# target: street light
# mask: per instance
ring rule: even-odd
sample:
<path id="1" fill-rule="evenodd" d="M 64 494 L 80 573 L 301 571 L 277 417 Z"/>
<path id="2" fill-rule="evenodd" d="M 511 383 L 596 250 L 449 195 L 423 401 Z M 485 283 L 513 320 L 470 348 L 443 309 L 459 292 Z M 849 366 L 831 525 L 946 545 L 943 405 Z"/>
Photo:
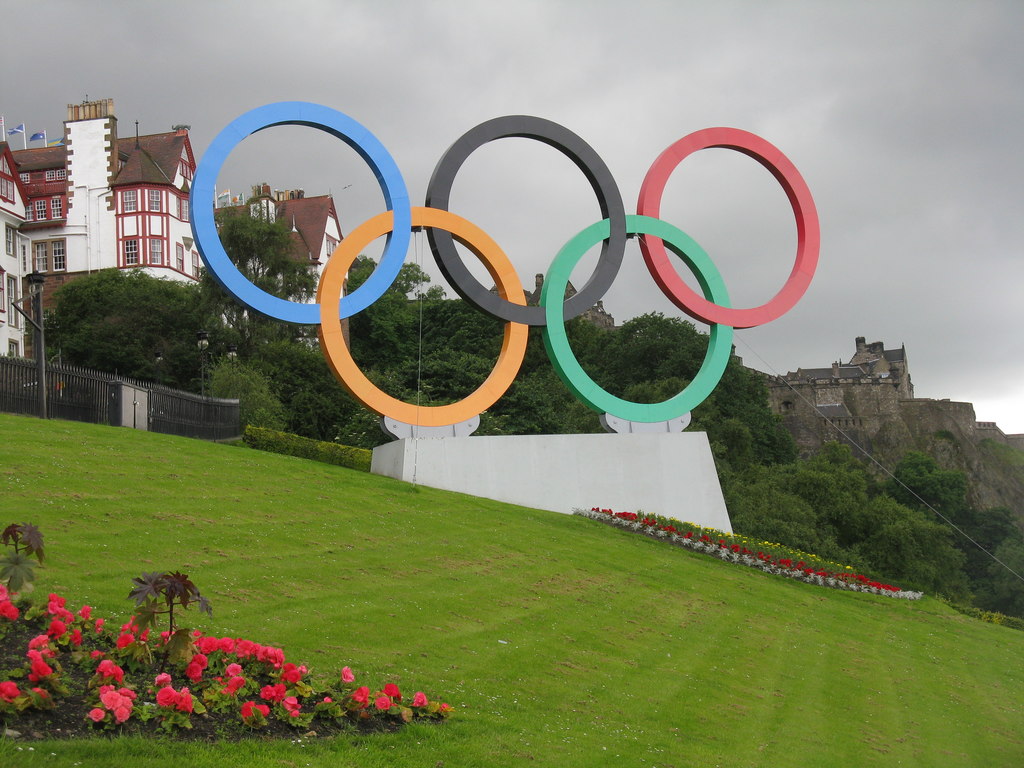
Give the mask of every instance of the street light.
<path id="1" fill-rule="evenodd" d="M 37 368 L 37 391 L 38 413 L 40 418 L 47 418 L 46 387 L 45 338 L 44 332 L 42 299 L 45 276 L 36 270 L 27 276 L 30 294 L 12 303 L 13 308 L 27 320 L 33 327 L 35 331 L 33 345 Z M 33 308 L 30 316 L 19 305 L 30 300 Z"/>
<path id="2" fill-rule="evenodd" d="M 227 356 L 229 360 L 235 361 L 238 355 L 237 352 L 237 345 L 231 344 L 227 348 Z"/>
<path id="3" fill-rule="evenodd" d="M 197 344 L 200 354 L 201 376 L 201 395 L 205 398 L 206 353 L 209 345 L 209 340 L 208 333 L 203 330 L 199 330 L 196 335 Z"/>

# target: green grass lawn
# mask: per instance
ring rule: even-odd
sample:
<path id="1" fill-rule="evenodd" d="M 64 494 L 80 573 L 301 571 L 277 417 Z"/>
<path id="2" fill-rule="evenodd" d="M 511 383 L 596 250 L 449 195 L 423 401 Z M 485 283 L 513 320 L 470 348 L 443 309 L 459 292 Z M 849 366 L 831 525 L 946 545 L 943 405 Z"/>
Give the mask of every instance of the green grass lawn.
<path id="1" fill-rule="evenodd" d="M 447 699 L 457 710 L 447 723 L 335 740 L 203 745 L 129 739 L 21 744 L 0 740 L 0 766 L 415 766 L 455 768 L 525 766 L 854 766 L 1018 766 L 1024 764 L 1024 633 L 962 617 L 932 598 L 911 602 L 809 586 L 735 566 L 585 520 L 405 484 L 347 469 L 230 446 L 111 428 L 0 415 L 0 523 L 34 522 L 46 535 L 46 567 L 38 572 L 37 590 L 56 591 L 120 622 L 130 614 L 130 579 L 145 570 L 183 569 L 213 603 L 214 617 L 190 616 L 207 633 L 240 636 L 284 648 L 290 660 L 331 674 L 347 663 L 358 675 Z"/>

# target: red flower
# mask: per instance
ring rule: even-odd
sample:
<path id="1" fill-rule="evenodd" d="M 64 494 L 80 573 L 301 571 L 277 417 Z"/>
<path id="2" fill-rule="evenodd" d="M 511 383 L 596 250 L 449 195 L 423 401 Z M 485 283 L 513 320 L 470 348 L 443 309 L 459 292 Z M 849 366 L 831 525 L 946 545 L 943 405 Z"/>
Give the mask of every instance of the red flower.
<path id="1" fill-rule="evenodd" d="M 90 619 L 92 607 L 88 605 L 83 605 L 78 614 L 82 619 L 86 620 Z"/>
<path id="2" fill-rule="evenodd" d="M 414 696 L 412 703 L 412 707 L 424 707 L 428 705 L 428 699 L 423 692 L 417 692 Z"/>
<path id="3" fill-rule="evenodd" d="M 124 674 L 123 670 L 118 666 L 108 659 L 104 659 L 99 664 L 95 672 L 105 678 L 112 679 L 119 683 L 123 682 Z"/>
<path id="4" fill-rule="evenodd" d="M 392 705 L 391 699 L 384 695 L 379 695 L 375 701 L 375 707 L 379 710 L 385 710 L 389 709 Z"/>
<path id="5" fill-rule="evenodd" d="M 384 686 L 383 691 L 384 695 L 385 695 L 398 700 L 401 700 L 402 696 L 399 689 L 397 685 L 392 683 L 389 683 Z"/>
<path id="6" fill-rule="evenodd" d="M 12 621 L 17 620 L 20 614 L 17 607 L 9 601 L 5 600 L 0 601 L 0 617 L 2 617 Z"/>
<path id="7" fill-rule="evenodd" d="M 183 687 L 178 694 L 177 710 L 189 713 L 193 712 L 193 701 L 188 688 Z"/>
<path id="8" fill-rule="evenodd" d="M 10 703 L 15 698 L 20 695 L 20 691 L 16 683 L 10 681 L 6 681 L 0 684 L 0 698 L 6 702 Z"/>
<path id="9" fill-rule="evenodd" d="M 238 690 L 245 685 L 246 682 L 244 678 L 240 676 L 233 676 L 228 682 L 223 692 L 233 696 L 236 695 Z"/>
<path id="10" fill-rule="evenodd" d="M 178 702 L 180 694 L 169 685 L 157 691 L 156 702 L 160 707 L 174 707 Z"/>
<path id="11" fill-rule="evenodd" d="M 291 663 L 286 663 L 281 674 L 281 679 L 288 683 L 296 683 L 301 679 L 302 673 L 298 667 Z"/>
<path id="12" fill-rule="evenodd" d="M 271 701 L 275 703 L 281 702 L 284 698 L 286 694 L 286 689 L 285 685 L 280 683 L 273 686 L 268 685 L 263 687 L 260 692 L 260 696 L 265 700 Z"/>
<path id="13" fill-rule="evenodd" d="M 88 712 L 88 717 L 97 723 L 102 721 L 106 716 L 106 712 L 102 709 L 94 708 Z"/>
<path id="14" fill-rule="evenodd" d="M 352 695 L 352 699 L 356 702 L 361 704 L 365 707 L 368 703 L 370 690 L 367 686 L 360 686 Z"/>
<path id="15" fill-rule="evenodd" d="M 44 661 L 41 653 L 35 650 L 31 650 L 26 654 L 31 661 L 31 670 L 29 676 L 29 681 L 36 682 L 48 676 L 53 673 L 53 669 Z"/>
<path id="16" fill-rule="evenodd" d="M 135 636 L 128 632 L 122 632 L 119 636 L 116 642 L 117 649 L 122 649 L 135 642 Z"/>

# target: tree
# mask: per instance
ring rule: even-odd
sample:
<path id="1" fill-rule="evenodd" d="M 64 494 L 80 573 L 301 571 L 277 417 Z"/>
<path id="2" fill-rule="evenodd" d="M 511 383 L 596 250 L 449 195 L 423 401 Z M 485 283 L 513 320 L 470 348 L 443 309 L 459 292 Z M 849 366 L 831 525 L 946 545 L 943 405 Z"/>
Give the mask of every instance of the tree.
<path id="1" fill-rule="evenodd" d="M 242 429 L 249 425 L 278 430 L 285 428 L 285 412 L 280 400 L 272 393 L 270 381 L 258 371 L 237 360 L 226 359 L 215 366 L 210 375 L 210 392 L 212 396 L 223 398 L 235 398 L 239 399 L 240 421 Z"/>
<path id="2" fill-rule="evenodd" d="M 217 215 L 219 237 L 226 253 L 242 274 L 257 287 L 279 298 L 302 302 L 310 300 L 315 292 L 316 273 L 307 261 L 294 259 L 291 233 L 284 221 L 270 221 L 261 215 L 254 215 L 247 209 L 222 209 Z M 249 309 L 229 295 L 205 269 L 200 278 L 201 305 L 208 325 L 219 329 L 217 336 L 224 344 L 233 343 L 243 358 L 250 357 L 263 342 L 314 336 L 311 327 L 302 326 L 298 328 Z"/>
<path id="3" fill-rule="evenodd" d="M 139 270 L 106 269 L 80 277 L 64 285 L 56 292 L 54 308 L 47 318 L 48 347 L 66 362 L 186 389 L 194 388 L 198 381 L 200 360 L 196 345 L 196 334 L 201 325 L 197 286 L 152 277 Z"/>

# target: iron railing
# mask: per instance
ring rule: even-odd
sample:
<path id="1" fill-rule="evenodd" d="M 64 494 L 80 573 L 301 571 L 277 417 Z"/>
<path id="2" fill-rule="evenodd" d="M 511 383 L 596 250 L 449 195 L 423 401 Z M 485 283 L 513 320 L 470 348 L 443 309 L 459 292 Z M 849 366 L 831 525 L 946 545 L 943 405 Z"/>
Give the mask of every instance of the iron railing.
<path id="1" fill-rule="evenodd" d="M 131 427 L 167 434 L 215 440 L 230 439 L 241 436 L 238 400 L 207 397 L 117 375 L 60 363 L 49 363 L 46 370 L 47 417 L 92 423 Z M 34 361 L 20 358 L 0 357 L 0 412 L 39 415 L 37 369 Z"/>

